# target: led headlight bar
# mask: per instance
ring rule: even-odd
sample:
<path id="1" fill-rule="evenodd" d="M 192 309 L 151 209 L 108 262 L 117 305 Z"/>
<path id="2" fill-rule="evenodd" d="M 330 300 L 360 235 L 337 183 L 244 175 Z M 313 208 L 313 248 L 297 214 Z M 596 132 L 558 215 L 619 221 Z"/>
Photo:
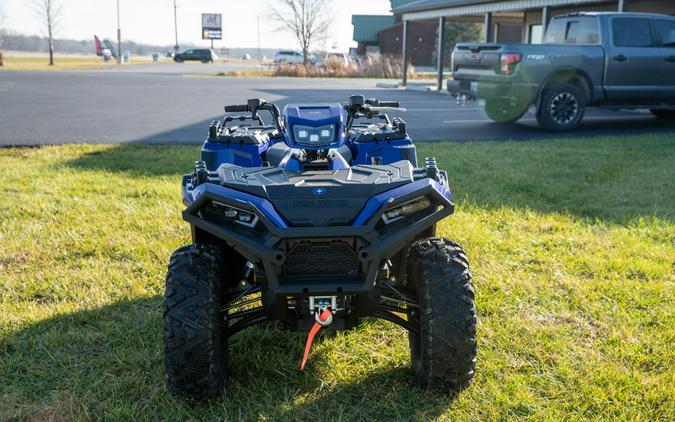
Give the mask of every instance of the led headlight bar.
<path id="1" fill-rule="evenodd" d="M 236 223 L 249 228 L 254 228 L 259 221 L 259 217 L 255 214 L 248 211 L 242 210 L 219 202 L 213 201 L 211 204 L 216 207 L 223 209 L 223 213 L 226 218 L 230 219 Z"/>
<path id="2" fill-rule="evenodd" d="M 293 127 L 294 142 L 299 145 L 312 146 L 324 146 L 331 145 L 337 142 L 337 135 L 336 126 L 334 124 L 316 127 L 295 124 Z"/>
<path id="3" fill-rule="evenodd" d="M 412 200 L 388 210 L 381 216 L 385 224 L 390 224 L 403 219 L 407 216 L 420 212 L 431 207 L 432 203 L 426 196 L 424 196 Z"/>

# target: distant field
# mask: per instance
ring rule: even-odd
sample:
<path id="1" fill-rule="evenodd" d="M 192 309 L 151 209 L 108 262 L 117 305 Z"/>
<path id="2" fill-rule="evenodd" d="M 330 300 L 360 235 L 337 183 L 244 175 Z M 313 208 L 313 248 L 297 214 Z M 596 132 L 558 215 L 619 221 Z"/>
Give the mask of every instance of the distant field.
<path id="1" fill-rule="evenodd" d="M 48 55 L 44 53 L 34 53 L 10 52 L 5 54 L 4 66 L 0 67 L 0 71 L 5 70 L 75 70 L 90 69 L 109 68 L 116 65 L 114 60 L 107 64 L 103 62 L 103 59 L 94 55 L 68 55 L 56 54 L 54 58 L 55 66 L 49 66 L 49 62 Z M 147 63 L 151 62 L 151 58 L 141 57 L 132 57 L 132 63 Z"/>
<path id="2" fill-rule="evenodd" d="M 161 322 L 164 269 L 173 250 L 189 241 L 189 227 L 180 220 L 180 178 L 198 155 L 196 146 L 93 145 L 0 149 L 0 245 L 0 420 L 380 420 L 665 420 L 675 420 L 675 189 L 673 174 L 675 138 L 667 135 L 652 136 L 513 142 L 429 143 L 419 145 L 419 157 L 436 155 L 442 167 L 448 169 L 458 212 L 440 224 L 440 234 L 463 243 L 471 260 L 477 294 L 479 346 L 478 366 L 474 384 L 455 399 L 414 387 L 405 331 L 385 322 L 365 321 L 358 330 L 325 337 L 315 344 L 307 371 L 297 371 L 305 336 L 277 331 L 270 323 L 242 332 L 230 342 L 232 372 L 225 397 L 196 405 L 169 397 L 163 385 Z"/>

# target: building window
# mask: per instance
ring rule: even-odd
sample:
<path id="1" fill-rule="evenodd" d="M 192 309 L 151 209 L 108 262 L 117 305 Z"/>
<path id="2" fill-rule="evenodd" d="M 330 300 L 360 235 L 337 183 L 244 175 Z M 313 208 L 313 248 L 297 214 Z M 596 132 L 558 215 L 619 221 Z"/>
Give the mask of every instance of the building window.
<path id="1" fill-rule="evenodd" d="M 543 26 L 540 24 L 536 24 L 534 25 L 530 25 L 529 32 L 529 43 L 532 44 L 541 44 L 543 39 Z"/>

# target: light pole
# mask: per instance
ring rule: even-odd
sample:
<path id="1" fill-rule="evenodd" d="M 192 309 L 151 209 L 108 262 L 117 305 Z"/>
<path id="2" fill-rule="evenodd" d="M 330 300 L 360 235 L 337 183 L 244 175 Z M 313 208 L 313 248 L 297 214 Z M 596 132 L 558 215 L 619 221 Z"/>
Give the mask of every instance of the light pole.
<path id="1" fill-rule="evenodd" d="M 260 27 L 260 16 L 257 16 L 257 23 L 258 49 L 258 61 L 262 62 L 261 50 L 261 46 Z"/>
<path id="2" fill-rule="evenodd" d="M 119 0 L 117 0 L 117 35 L 118 47 L 117 64 L 122 64 L 121 45 L 121 37 L 120 16 L 120 11 Z"/>
<path id="3" fill-rule="evenodd" d="M 178 39 L 177 17 L 177 7 L 176 0 L 174 0 L 174 12 L 175 32 L 175 40 L 174 51 L 178 53 L 179 48 Z"/>

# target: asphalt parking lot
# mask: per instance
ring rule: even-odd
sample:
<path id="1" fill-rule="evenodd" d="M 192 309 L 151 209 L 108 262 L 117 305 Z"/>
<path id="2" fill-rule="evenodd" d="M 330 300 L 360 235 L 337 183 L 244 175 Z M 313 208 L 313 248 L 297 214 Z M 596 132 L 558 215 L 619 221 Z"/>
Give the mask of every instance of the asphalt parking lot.
<path id="1" fill-rule="evenodd" d="M 0 145 L 32 145 L 74 143 L 202 143 L 209 121 L 220 118 L 224 105 L 243 102 L 248 98 L 259 97 L 283 105 L 294 102 L 345 102 L 349 95 L 358 93 L 386 100 L 399 100 L 407 112 L 399 114 L 407 121 L 409 133 L 418 141 L 455 140 L 460 141 L 482 140 L 533 139 L 561 136 L 540 130 L 533 116 L 528 114 L 517 124 L 499 125 L 489 120 L 477 104 L 458 106 L 452 97 L 442 94 L 376 88 L 377 81 L 370 79 L 319 79 L 214 77 L 207 74 L 224 71 L 224 65 L 180 64 L 133 65 L 119 70 L 39 72 L 18 72 L 4 71 L 0 73 Z M 675 124 L 658 121 L 646 112 L 619 112 L 590 109 L 580 131 L 563 136 L 588 136 L 664 132 L 675 132 Z"/>

